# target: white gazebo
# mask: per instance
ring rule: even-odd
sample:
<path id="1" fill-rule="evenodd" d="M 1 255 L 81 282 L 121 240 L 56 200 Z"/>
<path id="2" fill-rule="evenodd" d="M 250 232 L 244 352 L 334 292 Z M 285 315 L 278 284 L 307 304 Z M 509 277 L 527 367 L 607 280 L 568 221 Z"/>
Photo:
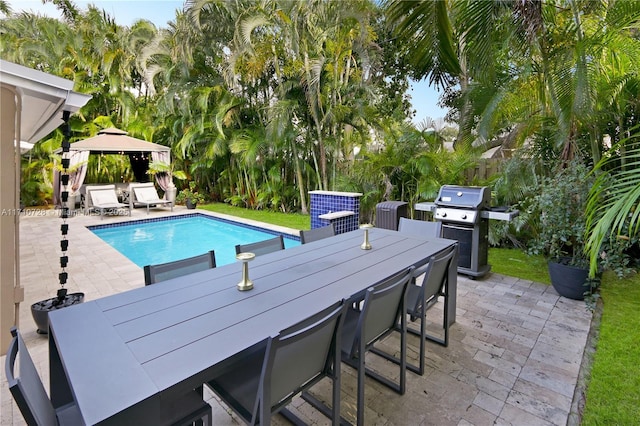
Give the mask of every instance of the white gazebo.
<path id="1" fill-rule="evenodd" d="M 20 170 L 20 153 L 25 144 L 37 142 L 63 123 L 63 112 L 75 113 L 89 101 L 90 96 L 72 91 L 75 82 L 9 62 L 0 59 L 0 159 L 0 208 L 2 213 L 0 217 L 0 354 L 5 354 L 11 339 L 9 331 L 12 326 L 17 325 L 19 304 L 24 300 L 24 292 L 20 284 L 19 257 Z"/>
<path id="2" fill-rule="evenodd" d="M 74 171 L 70 173 L 70 184 L 72 188 L 80 188 L 84 181 L 87 169 L 87 162 L 90 154 L 128 154 L 132 163 L 136 157 L 150 155 L 151 161 L 170 164 L 170 147 L 165 146 L 129 136 L 126 131 L 115 128 L 107 128 L 99 131 L 97 135 L 71 144 L 69 149 L 70 167 Z M 60 205 L 59 195 L 60 191 L 59 180 L 59 170 L 54 170 L 54 205 Z M 170 181 L 170 177 L 164 173 L 156 175 L 156 179 L 161 189 L 166 191 Z M 61 148 L 54 152 L 61 153 Z"/>

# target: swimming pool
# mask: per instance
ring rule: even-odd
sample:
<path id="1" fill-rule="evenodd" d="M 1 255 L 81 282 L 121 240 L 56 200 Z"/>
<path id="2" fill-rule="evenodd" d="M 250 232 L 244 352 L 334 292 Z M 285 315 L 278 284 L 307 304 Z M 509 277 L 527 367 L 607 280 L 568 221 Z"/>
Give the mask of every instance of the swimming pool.
<path id="1" fill-rule="evenodd" d="M 205 253 L 211 250 L 215 250 L 216 262 L 218 266 L 235 262 L 235 245 L 249 243 L 271 238 L 282 233 L 270 230 L 198 213 L 112 224 L 88 226 L 92 232 L 140 267 L 173 261 Z M 300 245 L 299 238 L 283 233 L 285 248 Z"/>

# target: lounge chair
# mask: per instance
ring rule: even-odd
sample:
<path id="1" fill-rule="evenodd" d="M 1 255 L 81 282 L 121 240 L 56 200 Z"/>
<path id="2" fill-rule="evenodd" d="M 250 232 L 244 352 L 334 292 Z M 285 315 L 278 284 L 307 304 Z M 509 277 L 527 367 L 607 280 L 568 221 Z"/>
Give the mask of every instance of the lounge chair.
<path id="1" fill-rule="evenodd" d="M 132 211 L 129 209 L 127 204 L 119 203 L 114 185 L 102 185 L 100 186 L 86 186 L 86 192 L 87 208 L 90 210 L 95 210 L 100 211 L 101 219 L 106 211 L 116 211 L 119 209 L 127 209 L 130 217 Z"/>
<path id="2" fill-rule="evenodd" d="M 141 204 L 146 206 L 147 210 L 148 215 L 150 206 L 155 206 L 162 205 L 171 207 L 171 211 L 173 211 L 173 203 L 170 201 L 159 197 L 153 182 L 146 183 L 133 183 L 129 185 L 129 208 L 133 209 L 136 204 Z"/>

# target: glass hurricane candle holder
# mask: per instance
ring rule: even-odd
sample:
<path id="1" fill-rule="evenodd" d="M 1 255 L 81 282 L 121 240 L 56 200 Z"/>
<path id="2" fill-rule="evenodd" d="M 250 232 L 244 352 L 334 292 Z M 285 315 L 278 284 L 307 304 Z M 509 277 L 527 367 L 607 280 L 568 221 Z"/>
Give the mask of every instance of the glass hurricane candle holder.
<path id="1" fill-rule="evenodd" d="M 244 253 L 240 253 L 236 255 L 236 259 L 242 262 L 242 279 L 237 285 L 238 291 L 244 291 L 251 290 L 253 287 L 253 282 L 249 278 L 249 272 L 248 263 L 255 258 L 255 253 L 246 252 Z"/>

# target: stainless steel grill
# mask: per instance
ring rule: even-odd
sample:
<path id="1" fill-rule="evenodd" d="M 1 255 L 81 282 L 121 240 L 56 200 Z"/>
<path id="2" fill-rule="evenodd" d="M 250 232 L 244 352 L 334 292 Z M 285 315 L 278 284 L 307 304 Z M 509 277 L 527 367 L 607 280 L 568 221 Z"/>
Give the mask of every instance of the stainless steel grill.
<path id="1" fill-rule="evenodd" d="M 442 223 L 442 237 L 459 241 L 458 272 L 473 278 L 484 276 L 491 269 L 487 262 L 488 252 L 488 219 L 510 221 L 518 215 L 518 211 L 507 212 L 502 209 L 491 209 L 491 195 L 489 187 L 468 187 L 449 185 L 443 185 L 440 190 L 436 199 L 433 203 L 419 203 L 414 206 L 416 210 L 432 212 L 435 220 Z"/>

